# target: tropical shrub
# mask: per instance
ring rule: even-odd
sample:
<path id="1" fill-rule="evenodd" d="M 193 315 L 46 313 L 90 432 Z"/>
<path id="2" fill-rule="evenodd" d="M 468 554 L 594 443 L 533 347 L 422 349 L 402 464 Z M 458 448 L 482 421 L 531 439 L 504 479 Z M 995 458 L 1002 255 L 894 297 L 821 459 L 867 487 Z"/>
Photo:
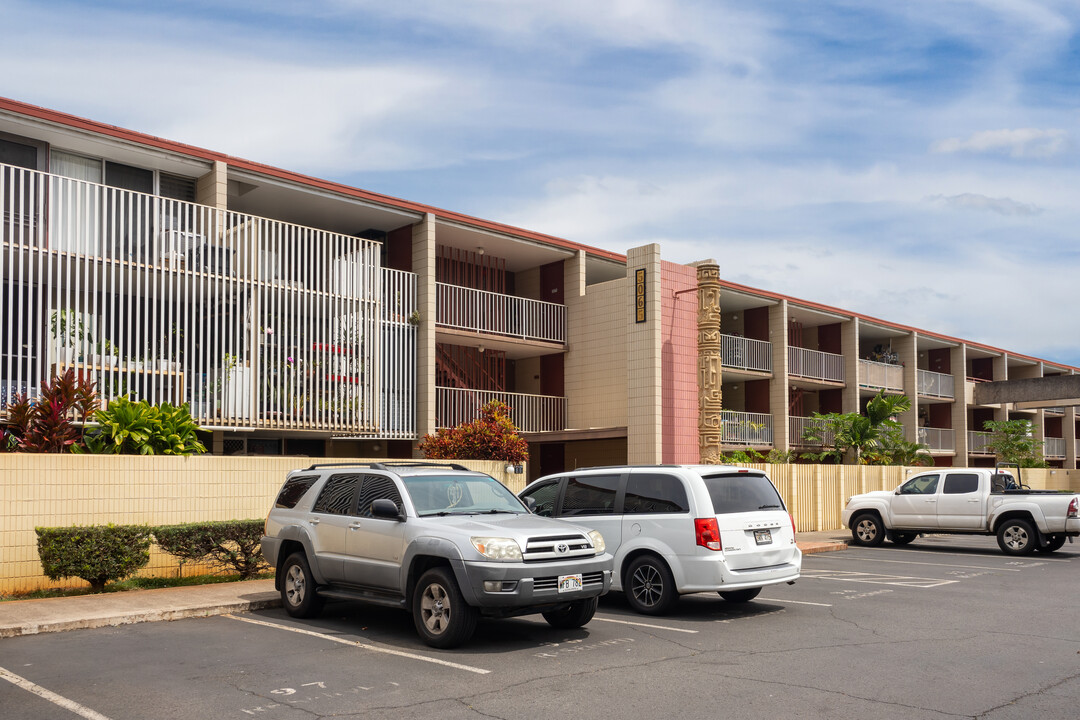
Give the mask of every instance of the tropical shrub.
<path id="1" fill-rule="evenodd" d="M 99 424 L 98 430 L 87 434 L 86 445 L 90 452 L 104 454 L 177 455 L 201 454 L 206 452 L 206 447 L 197 439 L 198 426 L 191 417 L 188 405 L 175 406 L 167 402 L 154 406 L 143 400 L 132 402 L 126 396 L 110 402 L 107 408 L 95 413 L 94 418 Z"/>
<path id="2" fill-rule="evenodd" d="M 35 527 L 38 538 L 38 553 L 45 574 L 51 579 L 77 577 L 89 582 L 94 592 L 103 592 L 106 583 L 126 577 L 149 563 L 150 529 L 147 525 L 121 526 L 109 524 L 102 526 L 78 526 L 53 528 Z"/>
<path id="3" fill-rule="evenodd" d="M 95 383 L 84 380 L 70 368 L 62 375 L 54 375 L 50 380 L 42 382 L 40 395 L 33 401 L 24 394 L 17 397 L 8 407 L 8 427 L 0 438 L 0 451 L 7 450 L 35 453 L 54 453 L 77 452 L 83 447 L 83 430 L 74 423 L 88 418 L 99 408 Z"/>
<path id="4" fill-rule="evenodd" d="M 153 527 L 154 540 L 163 551 L 179 558 L 184 562 L 215 564 L 235 571 L 243 579 L 250 578 L 268 567 L 262 556 L 260 543 L 264 528 L 264 521 L 259 519 L 203 522 Z"/>
<path id="5" fill-rule="evenodd" d="M 450 428 L 439 429 L 437 433 L 425 435 L 418 447 L 427 459 L 460 459 L 493 460 L 517 464 L 524 463 L 528 457 L 528 444 L 517 432 L 517 428 L 509 417 L 510 408 L 502 402 L 493 400 L 481 407 L 479 419 Z"/>

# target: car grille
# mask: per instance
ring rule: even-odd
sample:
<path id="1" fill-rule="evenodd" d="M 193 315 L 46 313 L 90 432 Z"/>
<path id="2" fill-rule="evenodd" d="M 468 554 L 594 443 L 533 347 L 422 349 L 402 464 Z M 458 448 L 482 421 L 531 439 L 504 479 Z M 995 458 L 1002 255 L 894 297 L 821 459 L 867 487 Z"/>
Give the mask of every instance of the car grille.
<path id="1" fill-rule="evenodd" d="M 533 583 L 534 591 L 556 591 L 558 586 L 558 576 L 552 576 L 550 577 L 536 578 Z M 603 585 L 603 571 L 597 571 L 582 574 L 583 588 L 589 588 Z"/>
<path id="2" fill-rule="evenodd" d="M 566 559 L 576 557 L 591 557 L 595 555 L 595 549 L 588 538 L 580 534 L 569 534 L 567 535 L 537 537 L 528 539 L 523 559 L 526 562 L 539 562 Z"/>

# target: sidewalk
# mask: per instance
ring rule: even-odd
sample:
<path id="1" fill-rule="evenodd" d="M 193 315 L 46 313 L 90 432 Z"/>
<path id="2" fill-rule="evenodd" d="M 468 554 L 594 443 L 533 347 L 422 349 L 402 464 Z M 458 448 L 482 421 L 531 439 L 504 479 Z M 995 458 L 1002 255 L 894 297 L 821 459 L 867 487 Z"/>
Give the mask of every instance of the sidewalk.
<path id="1" fill-rule="evenodd" d="M 42 633 L 225 614 L 280 606 L 280 598 L 272 580 L 252 581 L 172 588 L 108 593 L 72 597 L 10 601 L 0 603 L 0 639 Z M 843 531 L 799 533 L 798 544 L 804 555 L 846 549 L 847 532 Z"/>

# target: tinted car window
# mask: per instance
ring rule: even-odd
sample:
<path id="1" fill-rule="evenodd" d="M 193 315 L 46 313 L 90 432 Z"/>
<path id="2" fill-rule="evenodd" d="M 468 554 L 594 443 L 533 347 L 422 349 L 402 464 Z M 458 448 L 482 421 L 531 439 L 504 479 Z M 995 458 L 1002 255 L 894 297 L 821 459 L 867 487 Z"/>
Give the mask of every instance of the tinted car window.
<path id="1" fill-rule="evenodd" d="M 689 513 L 689 507 L 685 487 L 679 478 L 671 475 L 648 473 L 634 473 L 629 476 L 624 501 L 624 513 L 632 514 L 651 513 Z"/>
<path id="2" fill-rule="evenodd" d="M 332 475 L 323 488 L 313 507 L 312 512 L 341 515 L 352 514 L 355 510 L 357 493 L 360 483 L 360 476 L 353 474 Z"/>
<path id="3" fill-rule="evenodd" d="M 951 473 L 946 476 L 943 493 L 948 494 L 963 494 L 975 492 L 979 489 L 979 475 L 972 473 Z"/>
<path id="4" fill-rule="evenodd" d="M 939 476 L 935 474 L 919 476 L 913 478 L 900 487 L 900 494 L 932 494 L 936 493 Z"/>
<path id="5" fill-rule="evenodd" d="M 535 507 L 534 512 L 539 515 L 548 516 L 553 515 L 558 491 L 559 484 L 557 481 L 544 484 L 531 490 L 527 493 L 523 494 L 523 497 L 531 498 L 535 503 Z"/>
<path id="6" fill-rule="evenodd" d="M 404 509 L 400 494 L 393 480 L 389 477 L 377 475 L 368 475 L 364 477 L 358 507 L 358 514 L 363 517 L 373 517 L 371 506 L 376 499 L 388 499 L 394 502 L 400 512 Z"/>
<path id="7" fill-rule="evenodd" d="M 614 514 L 615 499 L 620 475 L 590 475 L 569 478 L 563 498 L 561 515 Z"/>
<path id="8" fill-rule="evenodd" d="M 289 509 L 294 508 L 301 498 L 310 488 L 318 478 L 318 476 L 301 476 L 289 478 L 280 491 L 275 503 L 275 507 Z"/>
<path id="9" fill-rule="evenodd" d="M 783 502 L 779 494 L 768 478 L 762 475 L 746 473 L 726 473 L 702 476 L 711 497 L 715 515 L 748 512 L 763 510 L 784 510 Z"/>

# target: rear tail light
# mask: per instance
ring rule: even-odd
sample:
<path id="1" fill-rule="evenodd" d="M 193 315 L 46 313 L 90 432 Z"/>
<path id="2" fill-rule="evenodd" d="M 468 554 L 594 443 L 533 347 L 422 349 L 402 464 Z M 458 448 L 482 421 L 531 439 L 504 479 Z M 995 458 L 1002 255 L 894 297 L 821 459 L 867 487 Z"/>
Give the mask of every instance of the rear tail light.
<path id="1" fill-rule="evenodd" d="M 794 519 L 792 513 L 789 513 L 789 518 L 791 522 L 792 532 L 794 537 L 796 533 L 796 527 Z"/>
<path id="2" fill-rule="evenodd" d="M 701 518 L 695 519 L 696 543 L 701 546 L 714 551 L 718 551 L 722 550 L 720 533 L 716 517 L 710 518 Z"/>
<path id="3" fill-rule="evenodd" d="M 1074 497 L 1071 501 L 1068 509 L 1067 518 L 1077 518 L 1080 511 L 1080 507 L 1078 507 L 1078 498 Z"/>

